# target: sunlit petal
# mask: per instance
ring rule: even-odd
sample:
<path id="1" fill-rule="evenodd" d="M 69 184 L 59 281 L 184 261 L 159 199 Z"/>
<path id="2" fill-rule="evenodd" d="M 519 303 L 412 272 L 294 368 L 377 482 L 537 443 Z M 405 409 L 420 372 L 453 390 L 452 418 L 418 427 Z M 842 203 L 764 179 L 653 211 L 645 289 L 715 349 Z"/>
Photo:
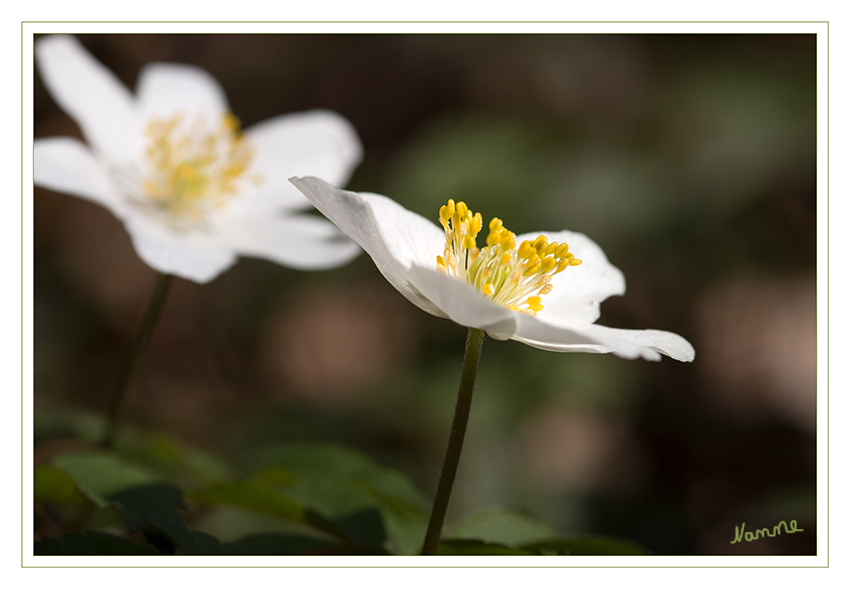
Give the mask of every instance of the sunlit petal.
<path id="1" fill-rule="evenodd" d="M 293 184 L 301 190 L 314 206 L 366 251 L 374 261 L 380 271 L 395 288 L 416 305 L 433 314 L 442 315 L 435 306 L 424 300 L 408 283 L 408 272 L 413 266 L 428 267 L 434 263 L 436 252 L 442 251 L 443 233 L 435 224 L 399 205 L 387 197 L 375 194 L 351 192 L 337 189 L 321 180 L 309 177 L 292 179 Z"/>

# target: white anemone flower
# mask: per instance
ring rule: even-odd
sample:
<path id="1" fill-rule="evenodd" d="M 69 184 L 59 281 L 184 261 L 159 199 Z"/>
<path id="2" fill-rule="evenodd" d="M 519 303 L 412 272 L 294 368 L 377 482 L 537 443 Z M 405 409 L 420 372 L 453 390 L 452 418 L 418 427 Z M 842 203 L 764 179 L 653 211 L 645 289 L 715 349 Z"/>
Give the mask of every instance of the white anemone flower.
<path id="1" fill-rule="evenodd" d="M 109 209 L 124 224 L 139 256 L 154 269 L 205 284 L 235 263 L 238 255 L 261 257 L 295 269 L 325 269 L 345 264 L 361 250 L 324 219 L 301 212 L 310 205 L 287 181 L 294 173 L 319 176 L 334 184 L 345 183 L 361 158 L 362 148 L 353 126 L 337 113 L 321 110 L 278 116 L 241 131 L 238 119 L 230 113 L 226 97 L 218 82 L 205 71 L 191 65 L 155 63 L 144 66 L 139 75 L 135 96 L 73 37 L 58 35 L 39 39 L 35 45 L 36 62 L 46 88 L 57 104 L 75 120 L 87 143 L 65 136 L 34 141 L 34 184 L 89 200 Z"/>
<path id="2" fill-rule="evenodd" d="M 569 231 L 532 233 L 516 236 L 494 217 L 485 245 L 479 248 L 475 238 L 484 225 L 480 213 L 475 214 L 463 203 L 449 202 L 439 210 L 442 228 L 382 195 L 342 191 L 315 177 L 290 179 L 313 205 L 370 254 L 383 276 L 406 298 L 425 311 L 467 327 L 483 330 L 496 340 L 513 339 L 540 349 L 562 352 L 613 353 L 620 357 L 660 360 L 660 353 L 680 361 L 693 361 L 695 354 L 693 346 L 681 336 L 667 331 L 618 329 L 594 324 L 600 315 L 600 303 L 610 296 L 626 293 L 623 273 L 609 262 L 601 248 L 584 234 Z"/>

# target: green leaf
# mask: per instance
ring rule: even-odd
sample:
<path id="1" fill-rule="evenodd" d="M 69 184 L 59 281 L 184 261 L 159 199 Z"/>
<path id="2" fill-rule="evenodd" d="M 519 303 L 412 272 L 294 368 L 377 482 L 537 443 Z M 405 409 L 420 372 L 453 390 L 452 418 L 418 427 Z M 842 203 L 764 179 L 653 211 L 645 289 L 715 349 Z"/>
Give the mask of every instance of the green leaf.
<path id="1" fill-rule="evenodd" d="M 196 541 L 191 532 L 184 523 L 181 513 L 185 508 L 182 492 L 174 486 L 161 484 L 137 487 L 112 494 L 108 497 L 116 506 L 130 532 L 142 531 L 148 540 L 165 553 L 171 553 L 175 547 L 180 547 L 187 554 L 195 554 Z"/>
<path id="2" fill-rule="evenodd" d="M 152 548 L 112 534 L 92 531 L 70 533 L 60 538 L 44 538 L 34 544 L 34 555 L 155 555 L 159 553 Z"/>
<path id="3" fill-rule="evenodd" d="M 268 473 L 271 467 L 287 473 L 274 484 L 281 493 L 329 518 L 337 518 L 372 508 L 380 510 L 392 550 L 399 554 L 414 554 L 419 550 L 427 525 L 429 501 L 405 476 L 393 470 L 376 464 L 359 452 L 329 444 L 289 444 L 291 445 L 267 447 L 254 460 L 261 473 Z"/>
<path id="4" fill-rule="evenodd" d="M 578 537 L 574 538 L 566 538 L 532 543 L 519 547 L 536 554 L 565 555 L 648 555 L 647 551 L 636 544 L 629 541 L 603 537 Z"/>
<path id="5" fill-rule="evenodd" d="M 500 544 L 513 547 L 519 547 L 524 544 L 557 538 L 558 534 L 554 529 L 531 515 L 517 510 L 511 510 L 496 508 L 471 515 L 459 523 L 453 526 L 446 532 L 445 537 L 451 539 L 475 539 L 490 543 Z"/>
<path id="6" fill-rule="evenodd" d="M 328 550 L 338 543 L 331 541 L 313 537 L 285 534 L 263 534 L 246 537 L 234 542 L 226 544 L 223 549 L 225 554 L 238 555 L 286 555 L 315 553 Z"/>
<path id="7" fill-rule="evenodd" d="M 282 495 L 267 484 L 256 480 L 246 480 L 232 483 L 218 483 L 194 492 L 190 494 L 190 498 L 196 502 L 210 504 L 225 504 L 249 509 L 299 522 L 304 522 L 306 518 L 306 509 L 300 504 Z"/>
<path id="8" fill-rule="evenodd" d="M 187 447 L 170 437 L 162 434 L 142 435 L 126 429 L 116 446 L 118 453 L 153 470 L 172 477 L 187 478 L 204 482 L 226 479 L 230 476 L 228 467 L 222 462 L 210 455 L 195 449 Z"/>
<path id="9" fill-rule="evenodd" d="M 376 509 L 366 509 L 337 519 L 336 522 L 346 533 L 351 540 L 356 544 L 371 546 L 381 546 L 386 541 L 387 537 L 381 513 Z"/>
<path id="10" fill-rule="evenodd" d="M 49 464 L 43 464 L 36 468 L 34 474 L 34 501 L 36 502 L 78 506 L 86 503 L 85 497 L 79 492 L 73 479 L 62 470 Z"/>
<path id="11" fill-rule="evenodd" d="M 51 462 L 55 467 L 65 472 L 73 480 L 77 487 L 99 507 L 104 508 L 108 503 L 107 496 L 126 489 L 157 482 L 157 477 L 145 469 L 120 458 L 113 453 L 101 451 L 61 455 L 54 458 Z"/>
<path id="12" fill-rule="evenodd" d="M 437 555 L 533 555 L 534 553 L 529 551 L 496 543 L 490 543 L 479 540 L 443 540 L 438 547 Z"/>

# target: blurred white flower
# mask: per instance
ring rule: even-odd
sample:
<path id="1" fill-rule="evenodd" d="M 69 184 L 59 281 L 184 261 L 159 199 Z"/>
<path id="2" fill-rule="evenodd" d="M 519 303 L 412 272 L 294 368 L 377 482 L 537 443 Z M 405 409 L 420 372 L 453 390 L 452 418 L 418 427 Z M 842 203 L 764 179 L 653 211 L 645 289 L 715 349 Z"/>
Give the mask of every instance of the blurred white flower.
<path id="1" fill-rule="evenodd" d="M 39 39 L 34 47 L 38 68 L 50 96 L 78 123 L 87 144 L 65 136 L 34 141 L 34 181 L 39 186 L 85 198 L 105 207 L 124 223 L 139 256 L 154 269 L 205 284 L 234 264 L 238 254 L 265 258 L 298 269 L 325 269 L 346 263 L 360 252 L 359 248 L 324 219 L 298 213 L 310 204 L 286 180 L 294 174 L 312 174 L 335 184 L 345 183 L 361 158 L 362 149 L 357 134 L 348 121 L 334 112 L 318 110 L 275 117 L 241 132 L 238 119 L 230 113 L 224 91 L 207 72 L 189 65 L 153 63 L 140 70 L 135 96 L 112 73 L 90 55 L 74 37 L 59 35 Z"/>
<path id="2" fill-rule="evenodd" d="M 439 211 L 443 229 L 382 195 L 341 191 L 318 178 L 293 178 L 292 181 L 314 205 L 371 256 L 384 277 L 411 302 L 433 315 L 448 318 L 461 325 L 483 330 L 498 340 L 513 339 L 541 349 L 563 352 L 613 353 L 621 357 L 660 360 L 660 353 L 681 361 L 693 361 L 695 352 L 688 340 L 667 331 L 616 329 L 593 324 L 600 315 L 599 303 L 611 296 L 625 293 L 624 275 L 608 261 L 602 249 L 585 235 L 568 231 L 515 235 L 503 227 L 499 219 L 492 220 L 486 246 L 478 249 L 475 239 L 483 224 L 481 214 L 473 214 L 465 204 L 451 201 Z"/>

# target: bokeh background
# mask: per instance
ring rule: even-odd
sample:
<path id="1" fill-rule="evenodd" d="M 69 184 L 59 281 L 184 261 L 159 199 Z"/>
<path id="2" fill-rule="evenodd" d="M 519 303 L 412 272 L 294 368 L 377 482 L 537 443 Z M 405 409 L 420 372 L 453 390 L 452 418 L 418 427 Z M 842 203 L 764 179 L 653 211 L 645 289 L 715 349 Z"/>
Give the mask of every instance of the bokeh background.
<path id="1" fill-rule="evenodd" d="M 513 232 L 569 229 L 584 232 L 599 243 L 627 278 L 628 294 L 603 303 L 600 323 L 617 327 L 666 329 L 686 336 L 698 350 L 695 363 L 627 361 L 607 355 L 549 353 L 512 342 L 485 342 L 465 448 L 448 516 L 450 523 L 496 505 L 525 509 L 565 534 L 590 533 L 627 538 L 661 554 L 814 554 L 816 550 L 816 48 L 814 35 L 81 35 L 83 44 L 132 89 L 141 65 L 153 60 L 200 65 L 220 81 L 244 127 L 279 114 L 321 107 L 338 111 L 354 124 L 365 146 L 365 159 L 349 184 L 350 189 L 382 193 L 434 220 L 448 198 L 465 201 L 488 220 L 498 215 Z M 331 441 L 350 446 L 407 474 L 429 497 L 434 491 L 449 431 L 466 329 L 415 309 L 383 279 L 367 256 L 330 272 L 302 272 L 247 258 L 207 286 L 176 279 L 125 412 L 130 425 L 208 452 L 238 469 L 243 453 L 272 440 Z M 35 188 L 35 374 L 36 460 L 68 447 L 67 422 L 102 412 L 154 282 L 156 273 L 138 259 L 122 226 L 108 211 L 80 199 Z M 36 80 L 34 137 L 80 134 Z M 794 519 L 806 532 L 732 545 L 735 526 L 762 527 Z M 56 534 L 49 521 L 36 515 L 36 536 Z M 195 522 L 223 534 L 224 523 Z"/>

